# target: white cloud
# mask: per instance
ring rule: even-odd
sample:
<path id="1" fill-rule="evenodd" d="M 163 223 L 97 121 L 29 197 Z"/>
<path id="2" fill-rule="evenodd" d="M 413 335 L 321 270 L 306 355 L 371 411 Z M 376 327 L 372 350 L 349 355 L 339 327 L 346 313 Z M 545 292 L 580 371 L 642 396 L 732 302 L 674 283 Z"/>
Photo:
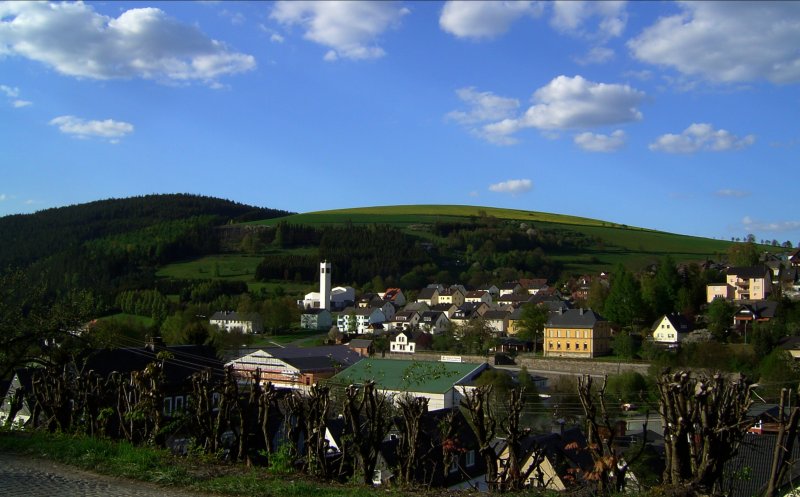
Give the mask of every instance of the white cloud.
<path id="1" fill-rule="evenodd" d="M 524 119 L 525 125 L 542 129 L 563 129 L 586 128 L 637 121 L 643 118 L 637 107 L 645 97 L 644 93 L 626 85 L 598 83 L 589 81 L 580 76 L 571 78 L 562 75 L 554 79 L 547 85 L 537 90 L 533 96 L 534 105 L 527 110 Z"/>
<path id="2" fill-rule="evenodd" d="M 519 102 L 517 99 L 501 97 L 489 92 L 477 92 L 473 86 L 456 90 L 458 97 L 470 106 L 470 110 L 466 112 L 460 111 L 453 111 L 447 114 L 448 118 L 456 121 L 462 124 L 473 124 L 488 121 L 494 121 L 507 118 L 513 115 L 519 107 Z"/>
<path id="3" fill-rule="evenodd" d="M 597 83 L 589 81 L 580 76 L 571 78 L 562 75 L 554 79 L 547 85 L 535 91 L 532 98 L 534 103 L 520 116 L 510 115 L 510 104 L 498 107 L 506 113 L 498 113 L 498 119 L 486 117 L 481 127 L 470 129 L 473 134 L 493 143 L 504 145 L 515 144 L 517 141 L 512 135 L 526 128 L 534 128 L 547 132 L 569 129 L 583 129 L 621 124 L 641 120 L 642 115 L 637 107 L 645 97 L 644 93 L 627 85 Z M 463 119 L 483 114 L 474 110 L 481 107 L 473 106 L 473 112 L 452 112 L 447 116 L 453 119 Z M 497 96 L 500 102 L 511 102 L 515 100 Z M 494 96 L 488 92 L 476 95 Z"/>
<path id="4" fill-rule="evenodd" d="M 107 139 L 115 143 L 121 138 L 133 132 L 135 127 L 131 124 L 126 122 L 109 119 L 103 120 L 86 120 L 73 116 L 67 115 L 57 117 L 51 120 L 49 124 L 57 126 L 61 132 L 79 138 L 83 138 L 98 137 Z"/>
<path id="5" fill-rule="evenodd" d="M 96 13 L 92 7 L 83 3 L 5 2 L 0 5 L 0 55 L 17 55 L 41 62 L 66 75 L 96 79 L 133 78 L 179 81 L 212 81 L 219 76 L 251 70 L 257 65 L 253 56 L 230 51 L 222 42 L 208 38 L 196 26 L 185 24 L 171 18 L 158 8 L 142 8 L 127 10 L 115 19 Z"/>
<path id="6" fill-rule="evenodd" d="M 0 201 L 4 201 L 8 199 L 8 196 L 5 194 L 0 194 Z"/>
<path id="7" fill-rule="evenodd" d="M 450 0 L 445 3 L 439 21 L 442 30 L 460 38 L 486 39 L 495 37 L 507 32 L 513 22 L 525 16 L 538 17 L 543 13 L 543 6 L 540 2 L 520 1 L 458 1 Z"/>
<path id="8" fill-rule="evenodd" d="M 610 38 L 621 36 L 626 26 L 628 17 L 625 2 L 621 1 L 581 1 L 569 0 L 553 2 L 553 16 L 550 24 L 557 30 L 564 33 L 588 38 L 606 40 Z M 596 30 L 586 29 L 589 20 L 595 17 L 599 19 Z"/>
<path id="9" fill-rule="evenodd" d="M 299 25 L 305 28 L 304 38 L 330 48 L 323 59 L 331 61 L 343 58 L 356 60 L 378 58 L 386 54 L 377 43 L 379 36 L 388 29 L 399 24 L 401 18 L 410 11 L 394 2 L 327 1 L 323 2 L 307 1 L 278 1 L 270 14 L 271 18 L 285 25 Z"/>
<path id="10" fill-rule="evenodd" d="M 576 62 L 581 65 L 600 64 L 607 62 L 615 57 L 615 53 L 612 49 L 601 46 L 593 47 L 585 56 L 577 58 Z"/>
<path id="11" fill-rule="evenodd" d="M 32 102 L 25 100 L 17 98 L 20 94 L 19 88 L 15 87 L 10 87 L 6 85 L 0 85 L 0 93 L 4 94 L 9 99 L 11 107 L 17 108 L 21 108 L 32 105 Z"/>
<path id="12" fill-rule="evenodd" d="M 270 41 L 274 43 L 283 43 L 285 38 L 281 35 L 277 33 L 273 33 L 270 37 Z"/>
<path id="13" fill-rule="evenodd" d="M 612 152 L 618 150 L 624 146 L 626 141 L 626 133 L 621 130 L 617 130 L 609 135 L 590 133 L 592 132 L 586 132 L 576 135 L 574 139 L 574 143 L 584 150 L 595 152 Z"/>
<path id="14" fill-rule="evenodd" d="M 688 2 L 679 4 L 681 10 L 679 14 L 661 18 L 628 43 L 633 55 L 641 61 L 672 67 L 686 75 L 697 76 L 718 82 L 739 82 L 765 79 L 775 83 L 800 83 L 800 53 L 797 49 L 800 44 L 800 2 Z"/>
<path id="15" fill-rule="evenodd" d="M 242 24 L 246 21 L 246 17 L 240 12 L 235 12 L 225 9 L 220 12 L 220 16 L 224 17 L 229 19 L 232 24 L 237 26 Z"/>
<path id="16" fill-rule="evenodd" d="M 502 193 L 508 193 L 515 195 L 526 192 L 531 190 L 533 186 L 531 179 L 514 179 L 490 185 L 489 190 L 493 192 Z"/>
<path id="17" fill-rule="evenodd" d="M 516 143 L 515 139 L 502 133 L 492 131 L 490 123 L 497 121 L 508 120 L 517 112 L 520 104 L 517 99 L 502 97 L 489 92 L 479 92 L 473 87 L 457 89 L 456 93 L 460 100 L 468 105 L 469 109 L 465 111 L 452 111 L 446 115 L 446 119 L 453 120 L 466 127 L 470 133 L 491 143 L 502 145 L 510 145 Z"/>
<path id="18" fill-rule="evenodd" d="M 754 219 L 749 216 L 745 216 L 742 220 L 743 227 L 748 231 L 763 232 L 782 232 L 800 229 L 800 221 L 788 221 L 766 222 L 759 221 Z"/>
<path id="19" fill-rule="evenodd" d="M 746 191 L 730 189 L 721 189 L 716 192 L 716 196 L 725 197 L 741 198 L 749 196 L 750 192 Z"/>
<path id="20" fill-rule="evenodd" d="M 649 145 L 650 150 L 671 153 L 693 153 L 701 150 L 712 151 L 724 151 L 744 148 L 755 143 L 755 136 L 751 134 L 740 138 L 723 129 L 715 130 L 712 125 L 705 123 L 693 123 L 680 134 L 665 134 L 657 138 L 655 142 Z"/>
<path id="21" fill-rule="evenodd" d="M 0 92 L 2 92 L 6 97 L 10 98 L 14 98 L 18 97 L 20 93 L 19 88 L 15 87 L 10 87 L 6 85 L 0 85 Z"/>

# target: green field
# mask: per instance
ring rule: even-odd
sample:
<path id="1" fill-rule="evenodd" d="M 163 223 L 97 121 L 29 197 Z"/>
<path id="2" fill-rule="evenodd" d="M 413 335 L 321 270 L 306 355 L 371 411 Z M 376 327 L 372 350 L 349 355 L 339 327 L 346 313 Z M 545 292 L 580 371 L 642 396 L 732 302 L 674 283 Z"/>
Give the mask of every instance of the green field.
<path id="1" fill-rule="evenodd" d="M 721 259 L 731 245 L 728 241 L 675 234 L 588 218 L 540 212 L 475 206 L 451 205 L 401 205 L 397 206 L 366 207 L 312 212 L 247 223 L 272 227 L 280 222 L 310 225 L 385 224 L 393 225 L 414 236 L 433 241 L 439 239 L 428 227 L 435 222 L 465 222 L 485 218 L 524 223 L 549 232 L 565 232 L 579 233 L 597 240 L 593 246 L 579 253 L 564 251 L 547 254 L 564 265 L 566 272 L 574 274 L 591 273 L 608 270 L 621 263 L 634 270 L 639 270 L 669 254 L 679 263 Z M 167 266 L 159 272 L 159 276 L 190 279 L 222 278 L 246 281 L 252 290 L 262 287 L 271 288 L 279 284 L 288 292 L 302 292 L 307 290 L 307 285 L 289 282 L 257 283 L 253 281 L 253 274 L 262 257 L 255 255 L 219 255 Z M 775 250 L 770 246 L 760 246 L 764 250 Z M 308 248 L 305 253 L 312 253 L 314 248 Z"/>
<path id="2" fill-rule="evenodd" d="M 254 280 L 255 269 L 262 260 L 262 255 L 218 254 L 199 258 L 194 260 L 170 264 L 163 267 L 157 273 L 157 277 L 192 280 L 199 280 L 212 279 L 242 281 L 246 282 L 250 292 L 258 292 L 263 289 L 271 292 L 280 287 L 288 294 L 304 293 L 308 291 L 308 284 L 300 282 L 286 281 L 259 282 Z"/>
<path id="3" fill-rule="evenodd" d="M 312 212 L 254 222 L 248 224 L 274 225 L 283 221 L 300 224 L 342 224 L 349 222 L 356 224 L 392 224 L 397 225 L 420 224 L 428 224 L 438 221 L 464 221 L 464 218 L 488 216 L 504 220 L 511 220 L 593 226 L 622 226 L 618 224 L 587 218 L 531 211 L 474 206 L 446 205 L 401 205 L 395 206 L 366 207 Z"/>

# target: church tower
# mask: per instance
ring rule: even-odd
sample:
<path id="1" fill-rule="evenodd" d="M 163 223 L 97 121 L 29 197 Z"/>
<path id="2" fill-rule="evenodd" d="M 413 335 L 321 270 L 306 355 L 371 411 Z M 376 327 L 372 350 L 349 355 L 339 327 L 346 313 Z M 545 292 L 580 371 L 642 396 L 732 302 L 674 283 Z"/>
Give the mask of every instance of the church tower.
<path id="1" fill-rule="evenodd" d="M 331 262 L 323 261 L 320 265 L 320 308 L 323 309 L 330 310 L 331 290 Z"/>

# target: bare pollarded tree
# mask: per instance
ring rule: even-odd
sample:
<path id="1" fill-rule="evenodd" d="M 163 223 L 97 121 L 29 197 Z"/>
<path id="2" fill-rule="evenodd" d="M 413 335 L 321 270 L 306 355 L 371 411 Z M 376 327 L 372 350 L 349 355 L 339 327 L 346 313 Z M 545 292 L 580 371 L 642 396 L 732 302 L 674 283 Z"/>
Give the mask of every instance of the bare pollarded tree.
<path id="1" fill-rule="evenodd" d="M 493 444 L 497 427 L 497 422 L 490 405 L 493 389 L 491 385 L 484 385 L 465 392 L 461 404 L 467 411 L 470 424 L 476 438 L 479 454 L 484 458 L 486 465 L 486 482 L 490 489 L 495 488 L 497 481 L 497 456 Z"/>
<path id="2" fill-rule="evenodd" d="M 665 372 L 659 376 L 657 382 L 660 398 L 659 408 L 664 427 L 666 466 L 663 478 L 665 484 L 688 485 L 700 493 L 712 493 L 719 490 L 725 462 L 734 457 L 745 434 L 754 422 L 747 414 L 752 403 L 751 393 L 754 386 L 742 375 L 705 374 L 688 371 Z"/>

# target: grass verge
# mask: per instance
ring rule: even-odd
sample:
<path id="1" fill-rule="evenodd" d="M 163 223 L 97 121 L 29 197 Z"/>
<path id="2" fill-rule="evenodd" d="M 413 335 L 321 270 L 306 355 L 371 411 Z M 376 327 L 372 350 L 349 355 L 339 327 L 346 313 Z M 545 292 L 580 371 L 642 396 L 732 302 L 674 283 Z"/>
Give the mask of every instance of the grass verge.
<path id="1" fill-rule="evenodd" d="M 0 451 L 55 461 L 97 473 L 149 482 L 165 486 L 179 487 L 186 490 L 227 495 L 239 495 L 271 497 L 374 497 L 377 492 L 373 488 L 337 484 L 312 480 L 298 474 L 284 475 L 271 474 L 266 468 L 248 468 L 243 465 L 232 465 L 174 456 L 165 450 L 147 447 L 137 447 L 127 443 L 86 437 L 38 432 L 5 432 L 0 432 Z M 391 489 L 380 491 L 384 495 L 394 496 L 409 495 L 405 490 Z"/>

